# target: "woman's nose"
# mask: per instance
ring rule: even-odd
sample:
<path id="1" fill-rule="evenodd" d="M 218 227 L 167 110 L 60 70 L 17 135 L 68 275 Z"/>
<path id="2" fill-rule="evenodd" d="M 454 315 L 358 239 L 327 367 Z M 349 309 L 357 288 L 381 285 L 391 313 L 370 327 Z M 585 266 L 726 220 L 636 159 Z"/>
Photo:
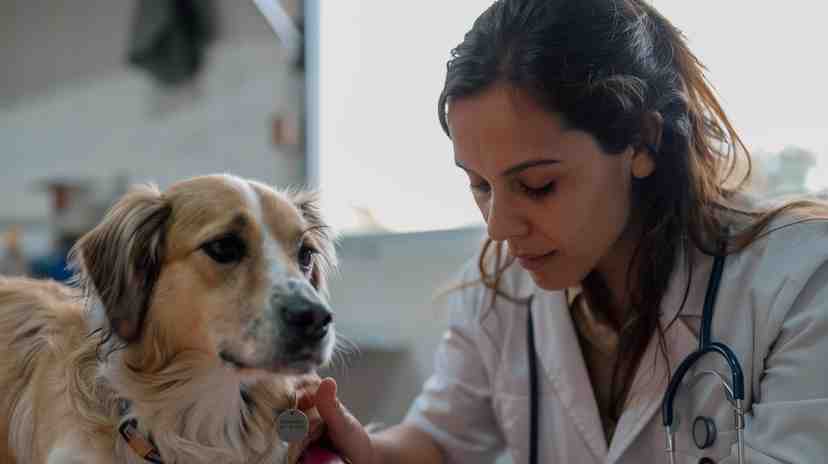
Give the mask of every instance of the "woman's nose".
<path id="1" fill-rule="evenodd" d="M 487 210 L 485 217 L 489 237 L 493 240 L 498 241 L 503 241 L 527 234 L 529 228 L 520 211 L 512 205 L 492 195 L 487 205 Z"/>

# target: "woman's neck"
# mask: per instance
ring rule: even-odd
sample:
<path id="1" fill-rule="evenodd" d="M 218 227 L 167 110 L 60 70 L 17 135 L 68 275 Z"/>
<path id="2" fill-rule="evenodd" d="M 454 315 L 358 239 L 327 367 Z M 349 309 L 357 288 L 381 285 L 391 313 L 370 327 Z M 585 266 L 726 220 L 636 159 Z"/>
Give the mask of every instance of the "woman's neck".
<path id="1" fill-rule="evenodd" d="M 622 327 L 626 319 L 632 290 L 636 288 L 637 279 L 636 270 L 630 267 L 638 242 L 640 227 L 628 226 L 613 246 L 608 254 L 604 257 L 587 277 L 583 284 L 584 290 L 588 298 L 600 304 L 601 309 L 617 328 Z"/>

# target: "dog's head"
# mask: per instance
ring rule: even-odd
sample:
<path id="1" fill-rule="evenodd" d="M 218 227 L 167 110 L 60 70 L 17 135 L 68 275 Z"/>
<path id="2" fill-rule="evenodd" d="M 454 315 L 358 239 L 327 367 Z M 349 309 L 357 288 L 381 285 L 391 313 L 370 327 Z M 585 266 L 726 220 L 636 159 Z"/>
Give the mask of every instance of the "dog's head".
<path id="1" fill-rule="evenodd" d="M 332 240 L 320 216 L 314 195 L 307 192 L 280 192 L 260 183 L 225 175 L 199 177 L 176 183 L 163 193 L 150 186 L 135 187 L 110 209 L 103 221 L 77 243 L 74 253 L 83 280 L 99 302 L 107 329 L 130 349 L 146 370 L 152 364 L 159 368 L 179 353 L 197 351 L 244 372 L 307 372 L 329 361 L 335 341 L 332 314 L 325 297 L 325 275 L 335 264 Z"/>

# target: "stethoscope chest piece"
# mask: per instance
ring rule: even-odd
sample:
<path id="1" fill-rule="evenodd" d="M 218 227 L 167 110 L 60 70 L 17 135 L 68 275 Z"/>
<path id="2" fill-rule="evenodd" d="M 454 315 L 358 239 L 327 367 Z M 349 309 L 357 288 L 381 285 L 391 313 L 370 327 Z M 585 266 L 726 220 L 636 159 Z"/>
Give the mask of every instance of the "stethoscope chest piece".
<path id="1" fill-rule="evenodd" d="M 693 422 L 692 433 L 695 445 L 700 449 L 705 449 L 711 446 L 715 443 L 717 432 L 715 422 L 711 418 L 704 416 L 697 416 Z"/>

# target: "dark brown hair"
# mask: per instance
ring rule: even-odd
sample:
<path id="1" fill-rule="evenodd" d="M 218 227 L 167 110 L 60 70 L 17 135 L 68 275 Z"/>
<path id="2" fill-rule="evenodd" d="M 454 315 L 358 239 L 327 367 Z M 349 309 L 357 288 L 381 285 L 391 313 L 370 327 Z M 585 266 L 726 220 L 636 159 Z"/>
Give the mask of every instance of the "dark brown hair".
<path id="1" fill-rule="evenodd" d="M 448 136 L 447 112 L 450 101 L 476 95 L 499 81 L 527 92 L 550 111 L 560 114 L 569 127 L 592 134 L 609 155 L 619 154 L 631 146 L 649 149 L 657 165 L 653 175 L 633 182 L 634 207 L 642 230 L 628 273 L 627 284 L 630 295 L 613 382 L 612 409 L 618 419 L 623 408 L 625 392 L 653 334 L 658 333 L 662 354 L 666 357 L 666 347 L 658 310 L 681 251 L 692 271 L 691 245 L 711 256 L 720 252 L 719 243 L 726 239 L 728 253 L 740 251 L 768 232 L 769 223 L 784 213 L 797 210 L 804 219 L 819 209 L 824 219 L 826 210 L 817 202 L 799 201 L 765 210 L 745 210 L 735 205 L 734 194 L 742 189 L 750 174 L 750 154 L 722 109 L 697 57 L 690 51 L 681 32 L 644 0 L 499 0 L 486 10 L 452 52 L 438 106 L 439 121 Z M 488 239 L 479 262 L 483 284 L 499 293 L 499 281 L 503 270 L 513 261 L 505 258 L 501 244 Z M 654 113 L 663 120 L 660 145 L 646 139 L 643 120 Z M 501 264 L 493 272 L 484 264 L 493 253 Z M 606 299 L 595 305 L 599 311 L 611 303 Z M 736 176 L 736 166 L 746 167 L 740 176 Z"/>

